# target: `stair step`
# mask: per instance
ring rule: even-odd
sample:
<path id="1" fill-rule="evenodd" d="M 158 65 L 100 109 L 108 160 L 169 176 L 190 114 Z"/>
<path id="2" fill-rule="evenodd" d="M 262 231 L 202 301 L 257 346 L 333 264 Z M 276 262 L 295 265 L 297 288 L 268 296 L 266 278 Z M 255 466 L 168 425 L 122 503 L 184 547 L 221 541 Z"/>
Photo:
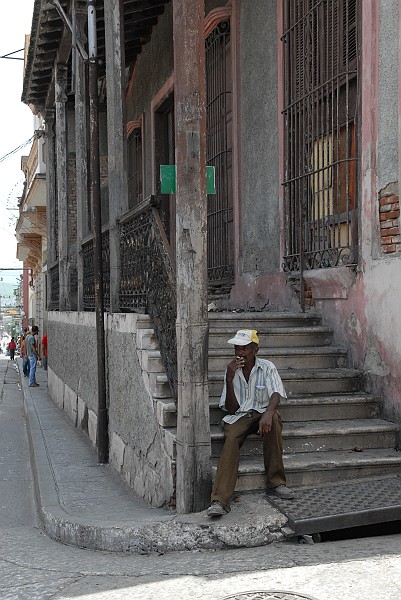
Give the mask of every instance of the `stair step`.
<path id="1" fill-rule="evenodd" d="M 339 347 L 325 346 L 327 347 L 316 347 L 274 348 L 269 351 L 265 348 L 261 348 L 258 354 L 259 358 L 264 358 L 274 363 L 278 370 L 283 369 L 324 369 L 339 368 L 343 367 L 346 359 L 346 350 Z M 208 358 L 208 363 L 209 373 L 220 371 L 224 373 L 228 363 L 233 359 L 233 347 L 229 347 L 222 349 L 209 349 Z M 150 349 L 143 353 L 143 357 L 142 362 L 144 370 L 150 373 L 163 373 L 164 366 L 159 349 Z"/>
<path id="2" fill-rule="evenodd" d="M 279 371 L 287 394 L 290 397 L 302 394 L 335 394 L 357 392 L 361 390 L 362 382 L 362 373 L 356 370 L 336 368 L 338 369 L 326 370 L 322 369 L 308 370 L 284 369 Z M 155 398 L 171 398 L 171 392 L 168 384 L 167 377 L 164 373 L 158 373 L 151 379 L 150 384 L 152 393 Z M 224 378 L 224 371 L 220 372 L 211 372 L 209 375 L 209 395 L 212 397 L 220 396 Z"/>
<path id="3" fill-rule="evenodd" d="M 378 401 L 376 397 L 365 394 L 355 394 L 353 395 L 341 395 L 297 397 L 288 398 L 280 404 L 279 411 L 284 421 L 304 422 L 302 421 L 370 418 L 378 416 Z M 219 408 L 219 397 L 217 398 L 212 398 L 210 402 L 210 413 L 211 425 L 219 424 L 226 412 Z"/>
<path id="4" fill-rule="evenodd" d="M 289 421 L 295 422 L 346 419 L 365 419 L 378 417 L 378 400 L 375 396 L 367 394 L 355 394 L 353 395 L 338 395 L 309 397 L 295 397 L 284 400 L 278 409 L 284 422 Z M 163 427 L 176 427 L 177 423 L 176 406 L 172 399 L 157 400 L 157 412 L 159 424 Z M 219 408 L 219 397 L 210 398 L 210 425 L 219 425 L 226 412 Z"/>
<path id="5" fill-rule="evenodd" d="M 319 326 L 321 322 L 321 317 L 313 313 L 260 312 L 247 312 L 209 312 L 208 315 L 210 328 L 218 327 L 230 332 L 234 335 L 236 330 L 241 329 L 256 329 L 257 331 L 268 328 L 285 326 L 290 327 Z"/>
<path id="6" fill-rule="evenodd" d="M 289 453 L 322 452 L 342 450 L 384 448 L 393 448 L 395 444 L 395 435 L 398 429 L 395 424 L 379 419 L 348 419 L 348 420 L 293 422 L 284 423 L 283 434 L 284 452 Z M 261 438 L 255 434 L 248 436 L 241 449 L 241 456 L 262 455 L 263 451 Z M 221 427 L 211 426 L 212 456 L 216 457 L 220 455 L 224 440 L 224 434 Z"/>
<path id="7" fill-rule="evenodd" d="M 401 453 L 395 451 L 397 425 L 378 418 L 379 406 L 375 396 L 362 392 L 363 372 L 345 368 L 346 352 L 343 348 L 331 346 L 333 330 L 322 326 L 320 317 L 314 313 L 226 312 L 209 314 L 209 403 L 211 424 L 212 470 L 214 474 L 224 439 L 224 433 L 219 425 L 225 413 L 219 409 L 218 403 L 222 388 L 226 366 L 233 356 L 233 348 L 226 342 L 238 329 L 249 328 L 257 330 L 261 340 L 259 357 L 271 360 L 278 368 L 288 396 L 279 408 L 283 421 L 284 461 L 289 485 L 295 487 L 313 486 L 352 479 L 395 474 L 401 474 Z M 163 427 L 164 447 L 172 462 L 176 456 L 176 436 L 177 414 L 162 362 L 151 332 L 145 331 L 147 323 L 144 319 L 140 336 L 145 370 L 148 374 L 149 387 L 155 399 L 158 422 Z M 261 438 L 255 435 L 248 437 L 242 448 L 236 491 L 265 489 L 265 479 Z"/>
<path id="8" fill-rule="evenodd" d="M 284 347 L 291 348 L 295 347 L 326 346 L 331 343 L 333 331 L 329 328 L 320 326 L 296 327 L 273 327 L 261 326 L 258 330 L 261 346 L 267 348 L 269 353 L 270 348 Z M 227 340 L 231 337 L 226 328 L 216 328 L 211 322 L 209 333 L 209 348 L 228 348 Z"/>
<path id="9" fill-rule="evenodd" d="M 283 369 L 326 369 L 343 367 L 346 359 L 346 350 L 338 347 L 326 346 L 328 347 L 316 347 L 274 348 L 269 351 L 265 348 L 260 348 L 258 355 L 259 358 L 264 358 L 272 362 L 278 370 Z M 228 347 L 227 349 L 209 349 L 209 372 L 225 370 L 228 364 L 233 358 L 233 348 Z"/>
<path id="10" fill-rule="evenodd" d="M 357 448 L 361 452 L 372 449 L 395 448 L 395 436 L 398 429 L 395 424 L 379 419 L 354 419 L 356 420 L 316 421 L 304 423 L 285 423 L 283 429 L 284 453 L 291 454 L 320 453 L 324 461 L 327 452 L 338 451 L 350 452 Z M 262 440 L 257 434 L 248 436 L 240 450 L 241 462 L 253 456 L 258 456 L 262 459 Z M 210 430 L 211 436 L 211 457 L 219 458 L 224 441 L 223 428 L 216 426 L 211 426 Z M 167 452 L 174 459 L 176 455 L 176 428 L 165 429 L 165 437 Z"/>
<path id="11" fill-rule="evenodd" d="M 297 487 L 321 484 L 331 482 L 389 474 L 401 474 L 401 453 L 390 449 L 374 449 L 361 452 L 316 452 L 285 454 L 283 458 L 287 477 L 287 482 L 290 487 Z M 262 456 L 257 457 L 249 457 L 241 459 L 236 487 L 237 491 L 265 489 L 266 483 Z M 212 461 L 212 473 L 214 478 L 217 465 L 217 458 Z"/>
<path id="12" fill-rule="evenodd" d="M 337 368 L 339 369 L 325 370 L 321 369 L 311 370 L 307 369 L 303 370 L 292 369 L 294 370 L 280 370 L 280 374 L 287 394 L 290 397 L 301 394 L 330 394 L 356 392 L 361 390 L 363 380 L 361 371 L 351 369 Z"/>
<path id="13" fill-rule="evenodd" d="M 279 372 L 283 382 L 286 392 L 289 397 L 296 396 L 303 394 L 334 394 L 356 392 L 360 391 L 362 383 L 362 375 L 360 371 L 349 369 L 338 368 L 336 369 L 280 369 Z M 209 394 L 211 397 L 220 396 L 224 379 L 224 371 L 218 373 L 212 371 L 209 375 Z"/>

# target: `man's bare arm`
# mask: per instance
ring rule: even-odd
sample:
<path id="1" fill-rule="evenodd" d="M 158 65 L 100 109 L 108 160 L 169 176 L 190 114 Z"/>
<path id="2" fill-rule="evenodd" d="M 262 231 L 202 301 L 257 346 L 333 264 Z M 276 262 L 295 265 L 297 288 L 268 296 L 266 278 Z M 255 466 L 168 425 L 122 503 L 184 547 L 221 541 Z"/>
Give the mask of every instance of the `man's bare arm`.
<path id="1" fill-rule="evenodd" d="M 227 368 L 226 375 L 226 395 L 225 406 L 227 410 L 230 414 L 235 414 L 239 407 L 239 403 L 235 395 L 233 384 L 233 380 L 236 372 L 238 368 L 242 368 L 242 365 L 236 357 L 229 364 Z"/>

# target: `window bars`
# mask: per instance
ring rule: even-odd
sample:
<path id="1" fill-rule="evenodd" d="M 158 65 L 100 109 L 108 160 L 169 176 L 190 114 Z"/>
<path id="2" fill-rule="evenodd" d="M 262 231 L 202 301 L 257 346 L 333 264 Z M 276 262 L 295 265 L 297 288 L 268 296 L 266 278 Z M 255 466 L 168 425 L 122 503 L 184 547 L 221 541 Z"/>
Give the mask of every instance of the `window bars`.
<path id="1" fill-rule="evenodd" d="M 232 181 L 232 91 L 230 22 L 230 20 L 219 23 L 206 39 L 206 51 L 207 119 L 207 164 L 215 166 L 216 174 L 216 195 L 208 195 L 208 276 L 209 284 L 218 286 L 227 282 L 232 282 L 233 276 L 233 204 Z"/>
<path id="2" fill-rule="evenodd" d="M 142 190 L 143 186 L 142 177 L 142 132 L 140 127 L 133 130 L 128 139 L 127 147 L 128 155 L 128 194 L 129 208 L 132 208 L 138 205 L 143 199 L 143 195 Z"/>
<path id="3" fill-rule="evenodd" d="M 283 66 L 284 90 L 284 181 L 285 243 L 284 270 L 300 274 L 303 288 L 303 270 L 357 264 L 357 167 L 358 163 L 357 144 L 358 110 L 358 0 L 284 0 Z"/>

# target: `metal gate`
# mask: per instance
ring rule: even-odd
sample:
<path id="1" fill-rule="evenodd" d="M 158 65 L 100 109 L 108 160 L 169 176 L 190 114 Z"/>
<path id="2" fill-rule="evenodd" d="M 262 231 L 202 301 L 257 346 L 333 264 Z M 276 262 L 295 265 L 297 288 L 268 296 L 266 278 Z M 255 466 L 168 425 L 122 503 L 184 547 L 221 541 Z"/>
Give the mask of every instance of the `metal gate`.
<path id="1" fill-rule="evenodd" d="M 232 182 L 232 93 L 230 20 L 219 23 L 206 39 L 207 125 L 207 164 L 215 166 L 216 176 L 216 195 L 208 195 L 208 274 L 209 286 L 220 287 L 226 284 L 231 284 L 233 279 L 233 205 Z"/>
<path id="2" fill-rule="evenodd" d="M 282 39 L 284 64 L 284 182 L 285 238 L 284 270 L 303 274 L 304 270 L 357 264 L 357 176 L 358 80 L 358 0 L 284 0 L 284 34 Z"/>

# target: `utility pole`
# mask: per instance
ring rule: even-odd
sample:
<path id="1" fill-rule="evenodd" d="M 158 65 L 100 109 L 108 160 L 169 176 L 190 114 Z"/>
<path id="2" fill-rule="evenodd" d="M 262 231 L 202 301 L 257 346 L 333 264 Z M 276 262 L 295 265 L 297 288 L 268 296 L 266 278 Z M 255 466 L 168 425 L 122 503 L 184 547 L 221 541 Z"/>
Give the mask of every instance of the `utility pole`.
<path id="1" fill-rule="evenodd" d="M 177 313 L 178 409 L 177 444 L 177 479 L 176 483 L 177 511 L 181 513 L 197 512 L 204 509 L 210 500 L 211 477 L 210 458 L 210 431 L 208 385 L 208 327 L 207 304 L 207 209 L 206 176 L 206 97 L 204 25 L 204 0 L 173 0 L 174 71 L 175 75 L 174 93 L 175 105 L 177 190 L 176 195 L 176 251 Z"/>
<path id="2" fill-rule="evenodd" d="M 95 304 L 97 348 L 98 398 L 97 433 L 97 444 L 98 462 L 102 464 L 108 462 L 108 417 L 105 370 L 105 344 L 104 321 L 104 302 L 102 256 L 102 232 L 100 180 L 99 135 L 97 57 L 96 0 L 88 0 L 88 42 L 89 70 L 88 74 L 90 137 L 90 189 L 91 207 L 94 227 L 93 234 L 94 256 Z"/>

